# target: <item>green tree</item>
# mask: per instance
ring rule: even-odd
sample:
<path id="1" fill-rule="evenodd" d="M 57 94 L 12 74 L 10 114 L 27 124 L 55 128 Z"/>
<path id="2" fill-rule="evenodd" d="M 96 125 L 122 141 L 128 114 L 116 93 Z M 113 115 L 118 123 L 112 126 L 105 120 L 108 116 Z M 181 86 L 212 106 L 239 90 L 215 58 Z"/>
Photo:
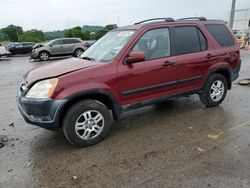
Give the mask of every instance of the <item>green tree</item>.
<path id="1" fill-rule="evenodd" d="M 5 35 L 5 39 L 9 40 L 13 42 L 18 42 L 19 40 L 19 36 L 23 34 L 23 30 L 22 27 L 13 25 L 10 25 L 5 28 L 2 28 L 1 32 Z"/>
<path id="2" fill-rule="evenodd" d="M 69 29 L 66 29 L 64 32 L 64 36 L 67 37 L 76 37 L 81 38 L 82 36 L 82 34 L 81 27 L 79 26 Z"/>
<path id="3" fill-rule="evenodd" d="M 19 41 L 26 42 L 43 42 L 45 39 L 44 33 L 42 31 L 33 29 L 32 30 L 24 32 L 21 36 L 20 34 Z"/>
<path id="4" fill-rule="evenodd" d="M 82 28 L 79 26 L 69 29 L 66 29 L 64 32 L 64 37 L 75 37 L 80 38 L 84 40 L 89 40 L 90 38 L 90 32 L 88 31 L 82 31 Z"/>
<path id="5" fill-rule="evenodd" d="M 105 28 L 105 29 L 109 31 L 117 28 L 117 25 L 115 24 L 108 24 L 110 25 L 106 25 Z"/>

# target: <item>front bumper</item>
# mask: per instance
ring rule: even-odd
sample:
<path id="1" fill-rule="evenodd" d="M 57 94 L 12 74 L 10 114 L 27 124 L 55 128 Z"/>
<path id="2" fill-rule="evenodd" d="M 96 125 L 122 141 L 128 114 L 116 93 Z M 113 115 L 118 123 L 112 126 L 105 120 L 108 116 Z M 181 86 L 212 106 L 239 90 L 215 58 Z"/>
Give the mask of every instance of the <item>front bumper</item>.
<path id="1" fill-rule="evenodd" d="M 18 92 L 17 101 L 18 107 L 21 114 L 27 123 L 29 123 L 50 130 L 55 130 L 60 127 L 60 113 L 64 104 L 66 103 L 66 100 L 62 100 L 44 99 L 30 99 L 25 97 L 24 94 L 25 93 L 20 90 Z"/>
<path id="2" fill-rule="evenodd" d="M 39 58 L 39 54 L 38 51 L 31 50 L 33 51 L 30 53 L 30 57 L 33 59 L 38 59 Z"/>

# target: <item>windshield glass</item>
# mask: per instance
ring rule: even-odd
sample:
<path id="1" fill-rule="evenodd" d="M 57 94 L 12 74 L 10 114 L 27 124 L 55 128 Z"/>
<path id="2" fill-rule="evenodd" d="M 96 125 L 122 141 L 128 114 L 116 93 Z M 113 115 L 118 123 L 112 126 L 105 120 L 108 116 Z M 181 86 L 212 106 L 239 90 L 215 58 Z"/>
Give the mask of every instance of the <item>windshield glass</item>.
<path id="1" fill-rule="evenodd" d="M 92 60 L 100 62 L 108 62 L 114 59 L 116 56 L 121 50 L 129 40 L 134 33 L 136 31 L 129 30 L 125 30 L 127 31 L 113 31 L 108 33 L 100 39 L 95 43 L 87 50 L 81 55 L 81 58 L 84 59 Z"/>

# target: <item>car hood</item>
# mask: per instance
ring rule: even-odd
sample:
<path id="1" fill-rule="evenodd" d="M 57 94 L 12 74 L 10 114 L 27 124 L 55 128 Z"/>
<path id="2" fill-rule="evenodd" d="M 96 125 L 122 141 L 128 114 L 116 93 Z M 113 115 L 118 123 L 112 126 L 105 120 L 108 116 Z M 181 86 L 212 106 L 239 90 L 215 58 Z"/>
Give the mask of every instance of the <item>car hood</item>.
<path id="1" fill-rule="evenodd" d="M 44 46 L 46 44 L 44 44 L 40 43 L 42 44 L 37 44 L 33 46 L 33 49 L 36 49 Z"/>
<path id="2" fill-rule="evenodd" d="M 96 62 L 84 60 L 76 58 L 70 58 L 68 59 L 62 60 L 50 63 L 39 67 L 34 69 L 32 69 L 25 74 L 24 77 L 28 86 L 32 84 L 37 81 L 45 79 L 50 78 L 58 77 L 65 74 L 90 67 L 96 66 L 100 64 Z"/>

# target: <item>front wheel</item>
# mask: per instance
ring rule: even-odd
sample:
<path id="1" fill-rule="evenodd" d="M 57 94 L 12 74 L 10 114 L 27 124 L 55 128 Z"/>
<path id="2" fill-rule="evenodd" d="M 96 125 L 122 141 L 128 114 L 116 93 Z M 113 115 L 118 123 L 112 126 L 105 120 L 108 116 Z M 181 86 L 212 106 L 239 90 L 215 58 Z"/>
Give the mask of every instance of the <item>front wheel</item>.
<path id="1" fill-rule="evenodd" d="M 47 61 L 48 60 L 50 56 L 48 52 L 44 51 L 42 51 L 41 53 L 40 51 L 39 57 L 41 61 Z"/>
<path id="2" fill-rule="evenodd" d="M 222 103 L 227 93 L 227 81 L 225 77 L 223 75 L 219 74 L 213 74 L 213 75 L 209 77 L 207 81 L 201 94 L 200 95 L 200 99 L 203 104 L 209 107 L 212 107 L 217 106 Z"/>
<path id="3" fill-rule="evenodd" d="M 107 107 L 102 103 L 98 101 L 94 100 L 84 100 L 72 106 L 67 113 L 64 119 L 63 124 L 63 131 L 65 136 L 70 143 L 79 147 L 83 147 L 95 144 L 99 142 L 109 133 L 111 126 L 111 115 Z"/>

